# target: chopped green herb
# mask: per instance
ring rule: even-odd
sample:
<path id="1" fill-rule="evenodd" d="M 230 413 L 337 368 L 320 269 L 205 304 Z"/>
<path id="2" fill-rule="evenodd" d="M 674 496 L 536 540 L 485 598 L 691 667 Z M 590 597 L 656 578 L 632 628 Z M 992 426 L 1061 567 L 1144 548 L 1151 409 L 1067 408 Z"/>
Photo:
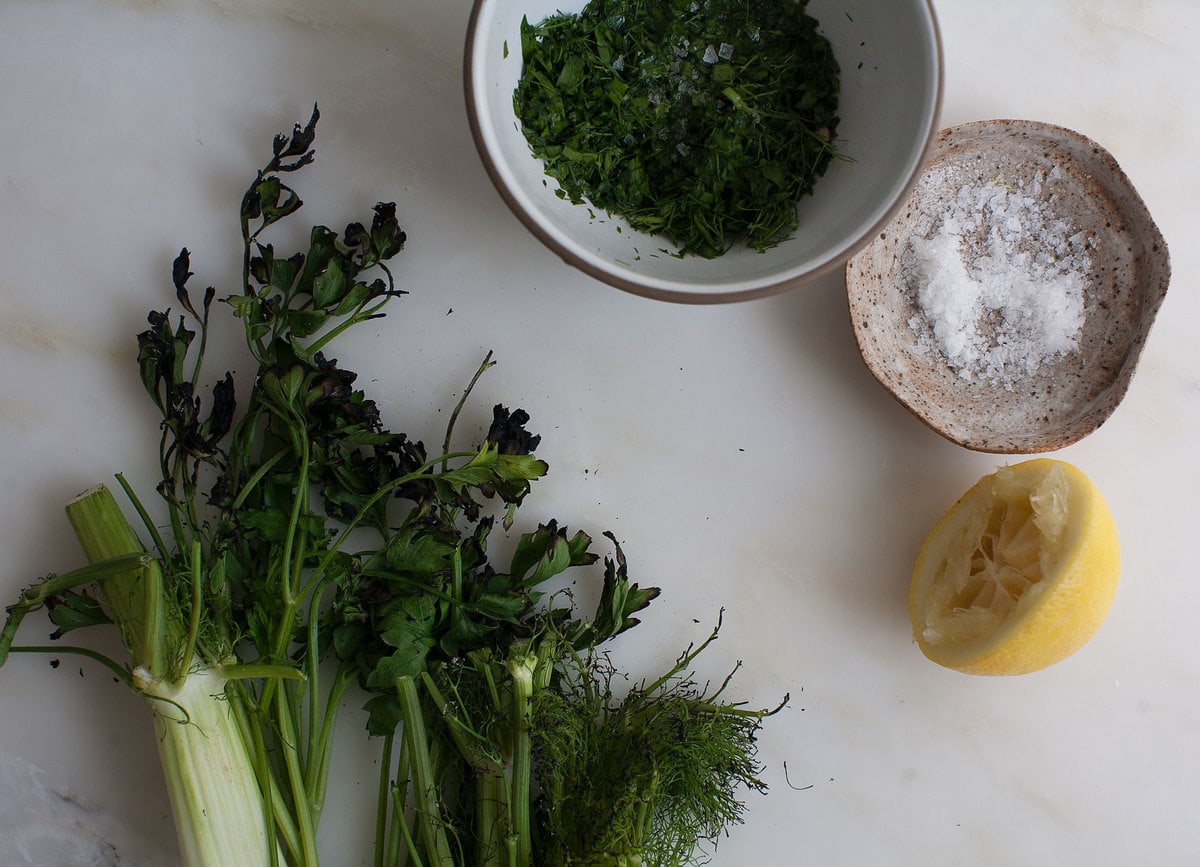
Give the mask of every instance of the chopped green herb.
<path id="1" fill-rule="evenodd" d="M 587 202 L 623 218 L 640 231 L 664 235 L 683 252 L 715 258 L 739 242 L 761 251 L 777 244 L 797 228 L 797 202 L 810 192 L 835 155 L 840 67 L 816 20 L 805 12 L 806 0 L 710 0 L 702 4 L 692 0 L 593 0 L 578 14 L 557 13 L 535 25 L 522 21 L 523 74 L 514 94 L 514 106 L 534 155 L 544 161 L 547 174 L 559 181 L 561 196 L 575 203 Z"/>

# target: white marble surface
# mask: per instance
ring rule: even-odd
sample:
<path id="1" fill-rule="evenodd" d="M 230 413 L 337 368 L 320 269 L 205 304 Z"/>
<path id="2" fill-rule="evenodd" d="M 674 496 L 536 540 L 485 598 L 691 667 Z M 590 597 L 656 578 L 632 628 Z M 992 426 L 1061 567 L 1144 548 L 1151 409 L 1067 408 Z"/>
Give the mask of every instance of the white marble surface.
<path id="1" fill-rule="evenodd" d="M 933 435 L 880 390 L 855 353 L 840 279 L 830 279 L 774 299 L 731 307 L 685 308 L 636 299 L 570 271 L 524 232 L 490 187 L 468 137 L 459 76 L 468 0 L 4 0 L 0 5 L 0 323 L 0 596 L 7 603 L 30 578 L 80 563 L 60 507 L 74 493 L 121 470 L 145 488 L 155 471 L 153 419 L 137 385 L 131 342 L 146 310 L 169 302 L 169 262 L 187 244 L 198 284 L 237 285 L 237 198 L 273 135 L 321 104 L 317 164 L 297 181 L 308 204 L 301 219 L 340 225 L 393 198 L 411 238 L 397 275 L 411 295 L 336 353 L 368 379 L 394 427 L 434 438 L 458 388 L 489 347 L 501 361 L 478 389 L 472 421 L 497 398 L 529 408 L 553 471 L 524 511 L 621 536 L 637 577 L 666 591 L 617 652 L 624 666 L 648 672 L 661 666 L 727 607 L 725 632 L 706 662 L 715 672 L 742 658 L 737 695 L 764 704 L 791 690 L 793 704 L 767 726 L 760 743 L 771 795 L 752 798 L 745 823 L 720 845 L 715 864 L 1066 865 L 1191 864 L 1200 850 L 1193 805 L 1200 786 L 1200 657 L 1195 544 L 1200 434 L 1200 252 L 1200 100 L 1196 92 L 1200 7 L 1191 0 L 937 0 L 947 59 L 943 123 L 1016 116 L 1071 126 L 1103 143 L 1126 168 L 1172 247 L 1174 281 L 1125 402 L 1100 430 L 1058 455 L 1081 466 L 1108 496 L 1124 542 L 1124 579 L 1109 621 L 1087 648 L 1057 667 L 1019 679 L 979 680 L 933 667 L 912 645 L 905 607 L 907 572 L 931 520 L 999 459 L 965 451 Z M 0 864 L 172 864 L 173 838 L 145 706 L 96 667 L 19 656 L 0 671 Z M 341 743 L 323 844 L 331 865 L 368 865 L 374 761 L 352 707 Z M 93 849 L 28 859 L 20 841 L 52 827 Z"/>

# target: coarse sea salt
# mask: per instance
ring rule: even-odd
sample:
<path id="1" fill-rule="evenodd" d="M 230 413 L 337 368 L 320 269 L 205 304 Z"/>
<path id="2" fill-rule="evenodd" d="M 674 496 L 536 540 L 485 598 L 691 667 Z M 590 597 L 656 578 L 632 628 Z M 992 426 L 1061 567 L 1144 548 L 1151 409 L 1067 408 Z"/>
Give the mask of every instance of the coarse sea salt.
<path id="1" fill-rule="evenodd" d="M 1094 242 L 1085 233 L 1076 231 L 1069 220 L 1055 213 L 1052 196 L 1042 194 L 1048 180 L 1057 179 L 1057 168 L 1047 175 L 1039 171 L 1028 183 L 964 185 L 925 236 L 913 238 L 906 264 L 916 281 L 919 312 L 908 321 L 922 351 L 940 353 L 957 376 L 969 381 L 984 381 L 1010 389 L 1046 364 L 1077 349 L 1085 315 L 1085 293 L 1091 262 L 1088 251 Z"/>

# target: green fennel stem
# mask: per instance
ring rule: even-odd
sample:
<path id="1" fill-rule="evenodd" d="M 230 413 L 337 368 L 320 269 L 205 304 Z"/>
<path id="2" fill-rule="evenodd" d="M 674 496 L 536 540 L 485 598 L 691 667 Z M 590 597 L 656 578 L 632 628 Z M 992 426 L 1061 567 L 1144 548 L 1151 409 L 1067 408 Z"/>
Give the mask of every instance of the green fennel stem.
<path id="1" fill-rule="evenodd" d="M 109 669 L 116 680 L 132 687 L 132 678 L 129 672 L 104 654 L 82 647 L 55 645 L 23 645 L 8 647 L 8 653 L 32 653 L 48 655 L 54 655 L 71 654 L 81 656 L 92 660 Z"/>
<path id="2" fill-rule="evenodd" d="M 140 691 L 152 702 L 159 754 L 174 815 L 183 864 L 189 867 L 218 867 L 235 864 L 241 867 L 272 864 L 261 795 L 252 766 L 229 702 L 222 697 L 225 682 L 212 670 L 193 671 L 175 688 L 151 681 L 141 682 Z"/>
<path id="3" fill-rule="evenodd" d="M 160 572 L 154 562 L 151 568 L 141 568 L 108 578 L 100 586 L 131 655 L 135 689 L 148 700 L 154 714 L 159 753 L 174 815 L 184 867 L 255 867 L 274 863 L 261 793 L 236 714 L 225 694 L 225 680 L 196 657 L 182 668 L 186 674 L 175 682 L 155 674 L 169 664 L 185 636 L 181 624 L 166 615 Z M 124 554 L 143 553 L 143 548 L 108 489 L 102 485 L 83 494 L 67 506 L 67 514 L 88 560 L 99 562 Z"/>
<path id="4" fill-rule="evenodd" d="M 461 697 L 455 696 L 456 706 L 452 707 L 430 674 L 424 671 L 421 680 L 458 754 L 475 775 L 475 799 L 476 863 L 482 867 L 510 864 L 510 857 L 515 848 L 515 838 L 512 832 L 512 796 L 508 775 L 500 760 L 479 747 L 476 739 L 482 740 L 477 732 L 471 731 L 465 722 L 456 715 L 461 706 Z M 490 674 L 490 655 L 475 652 L 471 656 L 476 671 Z M 490 681 L 496 709 L 501 706 L 494 682 Z"/>
<path id="5" fill-rule="evenodd" d="M 225 691 L 233 697 L 230 703 L 235 713 L 242 735 L 243 741 L 250 752 L 252 766 L 263 795 L 264 808 L 268 816 L 273 816 L 273 820 L 266 824 L 272 848 L 282 844 L 290 858 L 288 864 L 299 863 L 301 847 L 299 831 L 294 817 L 283 807 L 284 799 L 277 780 L 269 768 L 262 730 L 248 709 L 253 703 L 250 694 L 241 683 L 229 682 Z"/>
<path id="6" fill-rule="evenodd" d="M 533 721 L 532 701 L 534 685 L 534 674 L 538 661 L 537 655 L 523 654 L 509 659 L 507 668 L 512 680 L 511 728 L 512 776 L 510 797 L 511 817 L 515 839 L 514 864 L 518 867 L 529 867 L 532 863 L 532 836 L 530 815 L 532 760 L 531 728 Z"/>
<path id="7" fill-rule="evenodd" d="M 384 867 L 393 864 L 398 856 L 398 850 L 391 851 L 392 842 L 388 837 L 388 826 L 393 752 L 397 734 L 393 732 L 385 736 L 380 762 L 380 768 L 377 791 L 374 854 L 373 867 Z"/>
<path id="8" fill-rule="evenodd" d="M 108 603 L 134 664 L 148 670 L 154 678 L 165 677 L 173 660 L 164 658 L 164 654 L 177 648 L 183 635 L 168 622 L 162 589 L 161 570 L 157 562 L 149 560 L 145 569 L 112 576 L 100 585 L 101 592 Z M 83 493 L 66 507 L 66 513 L 88 561 L 93 564 L 124 554 L 145 553 L 143 545 L 106 487 L 99 486 Z"/>
<path id="9" fill-rule="evenodd" d="M 352 685 L 354 676 L 348 667 L 343 666 L 337 671 L 326 702 L 325 714 L 320 726 L 320 734 L 309 754 L 318 757 L 314 765 L 315 770 L 308 782 L 315 817 L 319 819 L 323 811 L 333 750 L 332 741 L 336 725 L 338 706 L 345 692 Z"/>
<path id="10" fill-rule="evenodd" d="M 304 772 L 300 765 L 300 758 L 296 745 L 299 736 L 295 724 L 295 707 L 289 703 L 285 688 L 281 686 L 276 693 L 275 718 L 280 727 L 280 744 L 286 776 L 291 789 L 290 793 L 295 809 L 300 836 L 302 865 L 318 864 L 319 858 L 316 843 L 316 819 L 310 794 L 305 784 Z"/>
<path id="11" fill-rule="evenodd" d="M 492 865 L 507 864 L 508 843 L 501 820 L 508 808 L 508 788 L 504 775 L 497 769 L 479 771 L 476 782 L 476 811 L 475 820 L 478 838 L 477 843 L 477 863 L 481 865 Z"/>
<path id="12" fill-rule="evenodd" d="M 417 845 L 405 813 L 405 801 L 408 787 L 406 782 L 410 775 L 410 764 L 408 751 L 403 740 L 401 740 L 395 774 L 396 783 L 389 786 L 390 801 L 392 816 L 392 827 L 385 864 L 389 867 L 404 867 L 411 859 L 416 867 L 422 867 L 423 863 L 417 850 Z"/>
<path id="13" fill-rule="evenodd" d="M 67 652 L 90 656 L 110 668 L 122 680 L 129 681 L 128 672 L 120 668 L 110 659 L 85 648 L 53 646 L 14 646 L 15 637 L 22 621 L 27 614 L 45 607 L 48 600 L 63 592 L 145 568 L 150 559 L 146 554 L 132 553 L 90 564 L 62 575 L 53 575 L 25 590 L 18 601 L 7 608 L 7 618 L 0 634 L 0 665 L 4 664 L 10 652 L 41 652 L 52 653 Z"/>
<path id="14" fill-rule="evenodd" d="M 412 795 L 416 813 L 418 837 L 430 863 L 448 867 L 455 867 L 439 804 L 439 783 L 435 776 L 430 756 L 428 739 L 416 684 L 412 677 L 405 676 L 396 679 L 396 687 L 404 719 L 403 726 L 404 741 L 411 763 Z"/>

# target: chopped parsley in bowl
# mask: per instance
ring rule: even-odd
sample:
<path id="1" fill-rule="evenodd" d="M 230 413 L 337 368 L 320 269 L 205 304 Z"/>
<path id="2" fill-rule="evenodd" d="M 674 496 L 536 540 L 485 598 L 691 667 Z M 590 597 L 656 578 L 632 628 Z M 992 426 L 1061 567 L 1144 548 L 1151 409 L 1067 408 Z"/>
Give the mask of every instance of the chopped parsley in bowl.
<path id="1" fill-rule="evenodd" d="M 747 16 L 743 0 L 669 0 L 651 5 L 628 0 L 593 0 L 578 14 L 558 13 L 537 24 L 523 23 L 521 37 L 524 70 L 514 96 L 517 115 L 532 151 L 572 203 L 587 203 L 626 220 L 635 230 L 662 235 L 679 253 L 716 257 L 740 242 L 762 252 L 785 239 L 797 228 L 797 206 L 834 158 L 840 71 L 829 42 L 802 4 L 789 0 L 760 1 Z"/>
<path id="2" fill-rule="evenodd" d="M 848 4 L 817 0 L 668 0 L 655 4 L 616 0 L 568 3 L 477 0 L 468 33 L 465 87 L 472 132 L 487 171 L 506 203 L 527 228 L 563 259 L 602 281 L 641 295 L 674 301 L 713 302 L 747 299 L 779 292 L 840 267 L 890 216 L 917 177 L 936 125 L 941 91 L 941 55 L 936 23 L 928 0 L 878 0 Z"/>

